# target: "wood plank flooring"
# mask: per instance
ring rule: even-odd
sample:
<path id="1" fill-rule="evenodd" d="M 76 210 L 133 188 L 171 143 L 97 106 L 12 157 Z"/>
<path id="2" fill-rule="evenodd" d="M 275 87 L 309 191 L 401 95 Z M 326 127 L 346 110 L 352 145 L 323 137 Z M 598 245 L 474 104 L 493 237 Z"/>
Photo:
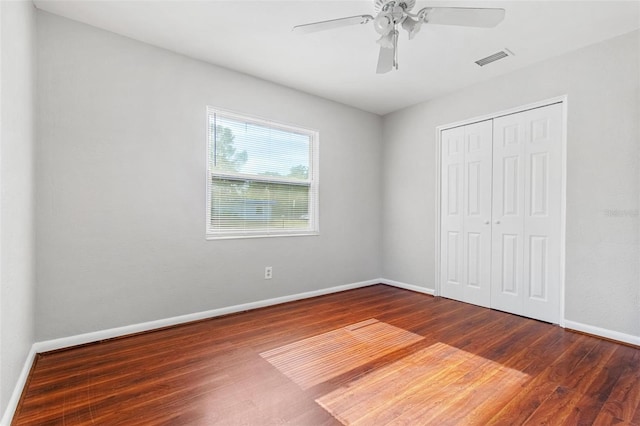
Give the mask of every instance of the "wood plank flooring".
<path id="1" fill-rule="evenodd" d="M 552 325 L 496 311 L 382 285 L 363 288 L 217 318 L 38 356 L 12 425 L 347 425 L 518 425 L 522 424 L 579 425 L 640 425 L 640 349 L 570 332 Z"/>

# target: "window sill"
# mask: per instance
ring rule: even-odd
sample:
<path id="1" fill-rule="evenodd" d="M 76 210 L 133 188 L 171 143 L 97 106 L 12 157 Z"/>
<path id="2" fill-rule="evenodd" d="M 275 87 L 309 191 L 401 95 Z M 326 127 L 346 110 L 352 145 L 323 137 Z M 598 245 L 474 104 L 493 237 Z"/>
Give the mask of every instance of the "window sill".
<path id="1" fill-rule="evenodd" d="M 240 239 L 269 238 L 276 237 L 295 237 L 314 236 L 318 236 L 321 234 L 317 231 L 311 231 L 307 232 L 303 232 L 281 233 L 259 234 L 223 234 L 219 235 L 207 234 L 206 236 L 206 240 L 217 240 Z"/>

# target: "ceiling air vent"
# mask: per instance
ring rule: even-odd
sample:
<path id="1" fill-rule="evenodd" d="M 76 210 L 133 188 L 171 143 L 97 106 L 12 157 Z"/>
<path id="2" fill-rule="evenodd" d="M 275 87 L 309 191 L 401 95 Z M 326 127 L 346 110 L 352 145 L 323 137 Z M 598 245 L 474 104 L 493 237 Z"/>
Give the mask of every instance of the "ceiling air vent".
<path id="1" fill-rule="evenodd" d="M 511 51 L 505 48 L 505 49 L 484 58 L 475 61 L 476 64 L 480 66 L 484 66 L 488 64 L 510 56 L 511 56 L 515 55 Z"/>

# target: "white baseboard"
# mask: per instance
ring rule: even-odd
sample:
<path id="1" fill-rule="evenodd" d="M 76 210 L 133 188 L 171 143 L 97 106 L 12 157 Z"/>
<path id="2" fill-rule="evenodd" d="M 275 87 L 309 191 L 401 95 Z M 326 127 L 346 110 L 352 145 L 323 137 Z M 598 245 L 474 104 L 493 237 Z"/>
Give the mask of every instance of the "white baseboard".
<path id="1" fill-rule="evenodd" d="M 606 329 L 573 321 L 565 320 L 564 323 L 565 328 L 574 330 L 609 339 L 633 345 L 640 346 L 640 336 L 636 336 Z"/>
<path id="2" fill-rule="evenodd" d="M 0 421 L 0 426 L 9 426 L 11 422 L 16 409 L 27 381 L 37 353 L 33 344 L 29 352 L 17 381 L 2 418 Z"/>
<path id="3" fill-rule="evenodd" d="M 560 325 L 565 328 L 620 342 L 638 346 L 640 346 L 640 337 L 611 330 L 563 319 Z M 418 292 L 430 295 L 434 295 L 435 291 L 432 289 L 404 283 L 382 278 L 378 280 L 380 283 L 400 288 Z"/>
<path id="4" fill-rule="evenodd" d="M 46 352 L 123 336 L 190 322 L 274 305 L 343 291 L 367 286 L 380 283 L 379 279 L 370 280 L 285 296 L 237 305 L 200 312 L 173 317 L 93 332 L 34 343 L 36 353 Z"/>
<path id="5" fill-rule="evenodd" d="M 392 280 L 382 278 L 378 280 L 380 283 L 400 288 L 413 291 L 430 295 L 434 296 L 435 290 L 419 286 L 408 284 Z"/>
<path id="6" fill-rule="evenodd" d="M 612 340 L 637 346 L 640 346 L 640 336 L 636 336 L 615 331 L 598 327 L 585 324 L 564 319 L 560 325 L 565 328 L 578 331 Z M 380 283 L 426 294 L 434 295 L 434 290 L 414 285 L 404 283 L 382 278 L 378 280 Z"/>
<path id="7" fill-rule="evenodd" d="M 34 353 L 39 353 L 61 349 L 142 332 L 185 323 L 274 305 L 363 287 L 380 283 L 426 294 L 433 295 L 434 290 L 387 279 L 380 278 L 301 293 L 221 308 L 173 317 L 93 332 L 61 338 L 38 342 L 33 345 Z"/>

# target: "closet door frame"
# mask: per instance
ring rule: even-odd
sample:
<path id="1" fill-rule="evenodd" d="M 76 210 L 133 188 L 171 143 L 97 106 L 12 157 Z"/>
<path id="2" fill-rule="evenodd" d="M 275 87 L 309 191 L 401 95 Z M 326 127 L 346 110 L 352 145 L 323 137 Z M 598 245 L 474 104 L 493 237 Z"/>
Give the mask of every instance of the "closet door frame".
<path id="1" fill-rule="evenodd" d="M 434 296 L 441 296 L 441 290 L 441 206 L 442 198 L 441 193 L 441 135 L 444 130 L 467 125 L 529 110 L 556 104 L 562 104 L 561 166 L 560 239 L 560 267 L 559 310 L 558 325 L 565 328 L 565 285 L 566 229 L 566 187 L 567 177 L 566 173 L 567 131 L 567 120 L 568 96 L 564 95 L 490 114 L 443 125 L 436 127 L 436 133 L 435 156 L 436 160 L 435 175 L 435 190 L 436 198 L 435 215 L 436 219 L 435 240 L 435 272 L 434 281 L 435 285 Z"/>

